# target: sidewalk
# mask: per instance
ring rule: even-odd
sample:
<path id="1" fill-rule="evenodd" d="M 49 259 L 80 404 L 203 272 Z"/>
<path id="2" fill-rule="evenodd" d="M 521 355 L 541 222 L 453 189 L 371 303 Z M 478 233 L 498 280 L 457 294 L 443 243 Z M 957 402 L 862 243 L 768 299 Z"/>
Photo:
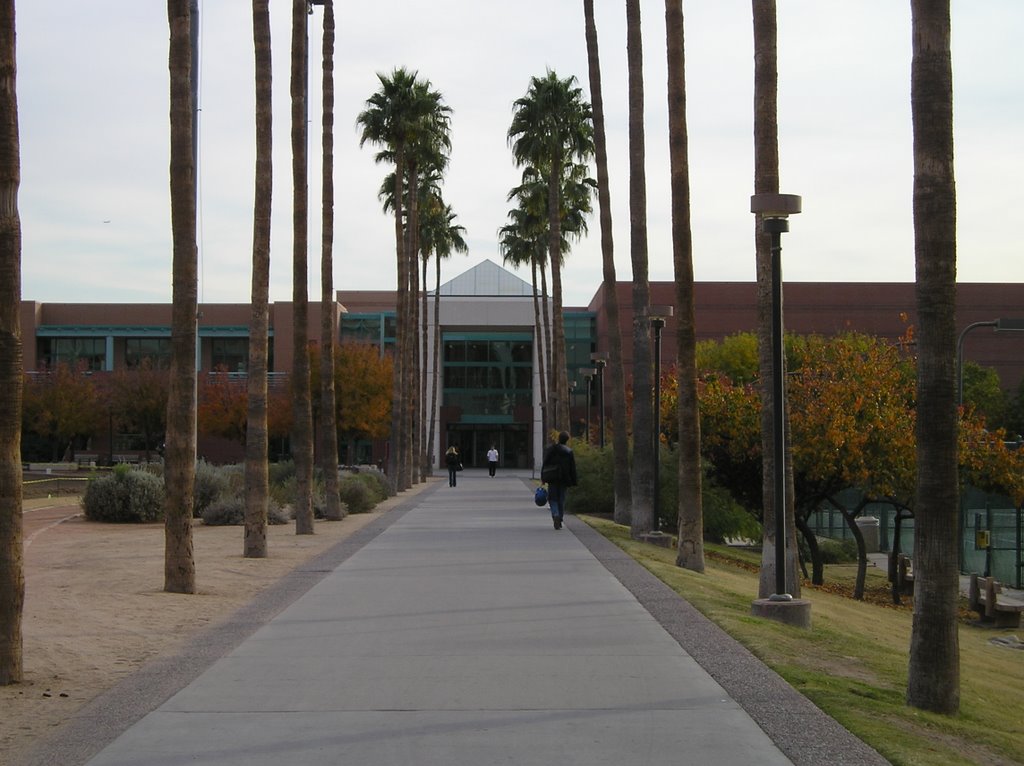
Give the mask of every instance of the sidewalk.
<path id="1" fill-rule="evenodd" d="M 88 706 L 38 762 L 100 766 L 204 764 L 227 766 L 301 765 L 432 766 L 655 764 L 885 764 L 884 760 L 841 728 L 617 548 L 574 517 L 555 532 L 546 509 L 536 508 L 526 475 L 464 471 L 454 489 L 439 481 L 285 580 L 225 624 L 201 636 L 189 654 L 152 664 Z"/>

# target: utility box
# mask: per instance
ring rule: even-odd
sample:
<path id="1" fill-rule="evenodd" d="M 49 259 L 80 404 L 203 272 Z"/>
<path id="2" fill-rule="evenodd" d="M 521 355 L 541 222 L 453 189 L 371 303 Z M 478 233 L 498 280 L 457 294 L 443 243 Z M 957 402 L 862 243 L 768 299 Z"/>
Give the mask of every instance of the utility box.
<path id="1" fill-rule="evenodd" d="M 981 529 L 975 531 L 975 549 L 980 550 L 988 549 L 991 545 L 991 535 L 989 530 L 979 530 Z"/>

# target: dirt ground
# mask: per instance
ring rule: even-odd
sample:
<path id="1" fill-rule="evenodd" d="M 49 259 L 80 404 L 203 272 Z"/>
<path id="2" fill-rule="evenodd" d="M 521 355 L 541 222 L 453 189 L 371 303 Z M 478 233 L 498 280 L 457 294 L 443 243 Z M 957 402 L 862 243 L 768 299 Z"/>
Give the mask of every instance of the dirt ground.
<path id="1" fill-rule="evenodd" d="M 377 516 L 430 484 L 422 484 L 380 505 L 372 514 L 350 515 L 340 522 L 317 522 L 314 535 L 296 536 L 293 524 L 268 528 L 268 559 L 247 559 L 242 557 L 242 528 L 195 526 L 193 536 L 199 594 L 187 595 L 163 593 L 164 525 L 113 525 L 85 521 L 76 497 L 25 500 L 24 533 L 26 592 L 23 625 L 24 647 L 24 682 L 0 690 L 0 764 L 14 761 L 33 741 L 60 726 L 82 706 L 154 657 L 177 653 L 203 628 L 226 619 L 255 595 L 300 564 L 356 532 Z"/>

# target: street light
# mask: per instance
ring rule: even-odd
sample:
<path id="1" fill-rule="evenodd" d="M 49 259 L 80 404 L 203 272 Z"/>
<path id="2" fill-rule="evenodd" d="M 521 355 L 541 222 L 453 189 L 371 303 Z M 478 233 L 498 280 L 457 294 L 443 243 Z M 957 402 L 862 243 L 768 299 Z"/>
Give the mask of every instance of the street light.
<path id="1" fill-rule="evenodd" d="M 597 368 L 581 368 L 580 373 L 584 376 L 586 383 L 586 397 L 585 402 L 586 412 L 585 416 L 586 430 L 586 439 L 588 446 L 591 442 L 591 415 L 592 383 L 593 379 L 597 374 Z"/>
<path id="2" fill-rule="evenodd" d="M 751 196 L 751 212 L 760 217 L 763 232 L 771 235 L 772 322 L 772 400 L 773 446 L 774 467 L 773 480 L 774 489 L 773 500 L 775 519 L 775 545 L 776 593 L 770 596 L 770 601 L 793 601 L 792 595 L 786 591 L 786 490 L 784 413 L 785 407 L 783 326 L 782 315 L 781 234 L 788 231 L 788 215 L 801 213 L 802 201 L 799 195 L 763 193 Z"/>
<path id="3" fill-rule="evenodd" d="M 595 365 L 598 384 L 599 436 L 599 447 L 604 450 L 605 444 L 605 410 L 604 399 L 603 372 L 608 360 L 608 352 L 594 352 L 589 356 Z"/>
<path id="4" fill-rule="evenodd" d="M 957 383 L 958 393 L 957 400 L 958 406 L 962 407 L 963 403 L 963 345 L 965 337 L 971 330 L 980 327 L 993 327 L 997 332 L 1004 331 L 1024 331 L 1024 318 L 1001 318 L 994 320 L 974 322 L 968 325 L 958 336 L 956 353 L 957 365 Z"/>
<path id="5" fill-rule="evenodd" d="M 653 510 L 653 532 L 659 532 L 661 527 L 660 520 L 660 446 L 661 424 L 660 418 L 661 372 L 661 335 L 666 323 L 666 318 L 673 316 L 673 307 L 669 305 L 655 305 L 649 307 L 649 320 L 654 333 L 654 426 L 654 483 Z"/>

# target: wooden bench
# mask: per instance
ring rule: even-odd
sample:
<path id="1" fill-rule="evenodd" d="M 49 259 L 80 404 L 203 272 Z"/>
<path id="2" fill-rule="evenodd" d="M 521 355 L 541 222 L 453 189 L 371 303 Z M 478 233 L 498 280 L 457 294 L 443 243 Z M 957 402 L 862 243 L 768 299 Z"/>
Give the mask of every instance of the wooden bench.
<path id="1" fill-rule="evenodd" d="M 982 622 L 991 623 L 996 627 L 1015 628 L 1019 627 L 1021 623 L 1021 612 L 1024 612 L 1024 600 L 1012 597 L 1002 593 L 1002 585 L 992 577 L 985 577 L 971 573 L 970 578 L 969 593 L 968 597 L 970 609 L 978 613 Z"/>

